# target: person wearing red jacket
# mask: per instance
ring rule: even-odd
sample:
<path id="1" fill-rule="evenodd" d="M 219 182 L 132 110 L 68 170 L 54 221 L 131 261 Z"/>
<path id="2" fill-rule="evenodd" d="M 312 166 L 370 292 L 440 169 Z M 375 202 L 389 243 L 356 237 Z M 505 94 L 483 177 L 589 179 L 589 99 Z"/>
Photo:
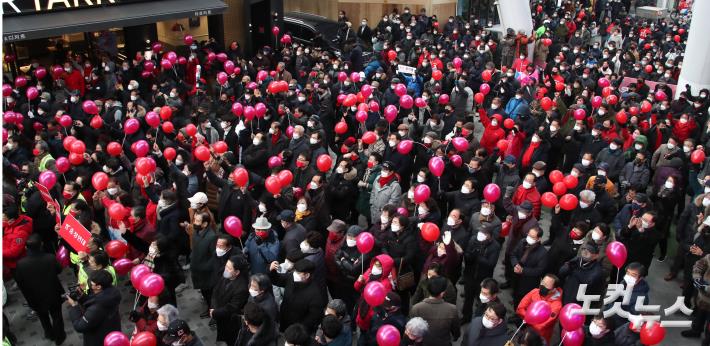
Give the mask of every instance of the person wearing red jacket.
<path id="1" fill-rule="evenodd" d="M 25 245 L 27 239 L 32 232 L 33 220 L 28 216 L 19 214 L 17 204 L 13 201 L 10 203 L 3 203 L 3 245 L 2 249 L 3 257 L 3 278 L 6 280 L 10 278 L 16 267 L 18 260 L 25 256 L 26 252 Z"/>
<path id="2" fill-rule="evenodd" d="M 519 317 L 524 319 L 526 311 L 529 305 L 537 301 L 545 301 L 549 303 L 551 310 L 551 315 L 545 322 L 530 325 L 535 331 L 549 343 L 553 332 L 553 329 L 557 321 L 559 313 L 562 307 L 562 290 L 559 286 L 559 279 L 555 276 L 551 274 L 547 274 L 541 281 L 539 288 L 535 288 L 526 294 L 518 305 L 516 311 Z"/>
<path id="3" fill-rule="evenodd" d="M 394 261 L 389 255 L 381 254 L 372 259 L 370 266 L 354 283 L 354 287 L 357 292 L 362 293 L 367 283 L 374 281 L 380 282 L 385 287 L 385 294 L 393 290 L 393 282 L 397 276 L 394 267 Z M 357 326 L 363 331 L 368 331 L 374 311 L 372 307 L 368 305 L 362 297 L 358 303 L 356 321 Z"/>
<path id="4" fill-rule="evenodd" d="M 493 151 L 498 141 L 505 138 L 505 132 L 501 126 L 503 120 L 501 114 L 495 114 L 489 118 L 486 112 L 483 108 L 479 108 L 479 115 L 481 123 L 484 127 L 484 131 L 479 144 L 489 152 L 493 152 Z"/>
<path id="5" fill-rule="evenodd" d="M 75 69 L 67 62 L 64 66 L 65 73 L 63 77 L 66 84 L 67 89 L 71 92 L 72 91 L 78 91 L 83 98 L 85 91 L 85 81 L 80 71 Z"/>
<path id="6" fill-rule="evenodd" d="M 669 113 L 669 118 L 672 123 L 672 132 L 674 136 L 678 138 L 682 142 L 689 138 L 694 130 L 696 129 L 697 125 L 694 119 L 693 119 L 687 114 L 682 114 L 680 119 L 673 119 Z"/>
<path id="7" fill-rule="evenodd" d="M 514 205 L 520 205 L 526 200 L 530 202 L 533 206 L 533 214 L 534 218 L 539 219 L 541 212 L 541 198 L 540 194 L 537 189 L 535 183 L 536 178 L 534 174 L 528 173 L 525 177 L 521 185 L 517 187 L 513 196 L 512 201 Z"/>

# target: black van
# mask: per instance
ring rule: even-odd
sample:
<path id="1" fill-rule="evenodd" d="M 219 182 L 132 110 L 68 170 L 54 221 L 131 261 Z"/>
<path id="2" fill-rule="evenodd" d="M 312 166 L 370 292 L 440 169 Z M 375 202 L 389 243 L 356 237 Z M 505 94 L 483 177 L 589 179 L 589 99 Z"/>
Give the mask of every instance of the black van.
<path id="1" fill-rule="evenodd" d="M 325 17 L 313 14 L 300 12 L 286 12 L 283 17 L 283 25 L 284 33 L 290 33 L 293 41 L 298 43 L 316 46 L 331 52 L 340 58 L 343 49 L 342 38 L 338 37 L 338 33 L 342 31 L 341 27 L 346 24 L 336 22 Z M 363 57 L 372 54 L 367 52 L 363 52 Z M 368 47 L 367 44 L 362 47 Z"/>

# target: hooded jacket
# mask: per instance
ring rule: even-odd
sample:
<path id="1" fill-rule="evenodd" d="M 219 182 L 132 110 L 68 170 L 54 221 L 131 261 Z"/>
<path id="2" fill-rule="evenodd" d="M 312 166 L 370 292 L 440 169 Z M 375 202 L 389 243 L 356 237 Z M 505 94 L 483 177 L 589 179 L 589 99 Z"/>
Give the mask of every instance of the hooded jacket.
<path id="1" fill-rule="evenodd" d="M 546 321 L 539 324 L 531 324 L 530 326 L 542 337 L 549 342 L 560 311 L 562 307 L 562 291 L 559 287 L 554 289 L 546 296 L 541 296 L 539 288 L 535 288 L 526 294 L 517 306 L 516 312 L 521 318 L 525 318 L 526 311 L 529 305 L 536 301 L 546 301 L 549 303 L 551 310 L 551 315 Z"/>
<path id="2" fill-rule="evenodd" d="M 369 281 L 378 281 L 385 287 L 385 294 L 393 290 L 394 284 L 394 280 L 397 275 L 394 269 L 394 262 L 390 256 L 382 254 L 375 257 L 371 262 L 369 267 L 363 275 L 364 281 L 357 281 L 353 284 L 356 291 L 361 292 Z M 357 307 L 356 323 L 359 328 L 363 330 L 369 330 L 372 317 L 374 312 L 373 308 L 369 306 L 365 300 L 361 297 Z M 372 274 L 371 273 L 375 263 L 375 261 L 379 261 L 382 268 L 382 272 L 378 278 L 371 278 Z"/>
<path id="3" fill-rule="evenodd" d="M 83 336 L 83 345 L 88 346 L 92 346 L 103 345 L 104 338 L 109 333 L 113 331 L 121 331 L 121 318 L 119 314 L 119 306 L 121 299 L 121 295 L 118 289 L 114 287 L 107 287 L 97 294 L 92 294 L 82 299 L 81 303 L 74 306 L 69 309 L 69 317 L 75 330 Z"/>

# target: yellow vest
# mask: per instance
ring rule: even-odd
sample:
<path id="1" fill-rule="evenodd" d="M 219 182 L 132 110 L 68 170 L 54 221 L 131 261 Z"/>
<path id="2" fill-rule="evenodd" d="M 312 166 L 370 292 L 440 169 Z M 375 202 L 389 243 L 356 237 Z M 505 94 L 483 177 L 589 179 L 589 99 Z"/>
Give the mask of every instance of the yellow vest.
<path id="1" fill-rule="evenodd" d="M 50 155 L 52 154 L 47 153 L 40 161 L 38 168 L 39 172 L 43 172 L 47 170 L 47 167 L 46 167 L 49 161 L 54 160 L 54 158 Z"/>

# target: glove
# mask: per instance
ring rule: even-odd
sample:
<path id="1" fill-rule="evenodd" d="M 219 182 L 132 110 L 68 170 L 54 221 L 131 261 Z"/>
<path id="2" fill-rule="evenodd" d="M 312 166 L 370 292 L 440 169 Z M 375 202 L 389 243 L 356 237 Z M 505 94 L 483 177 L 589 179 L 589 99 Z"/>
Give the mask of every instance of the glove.
<path id="1" fill-rule="evenodd" d="M 450 231 L 446 231 L 444 232 L 443 241 L 445 245 L 449 245 L 451 241 L 451 233 Z"/>

